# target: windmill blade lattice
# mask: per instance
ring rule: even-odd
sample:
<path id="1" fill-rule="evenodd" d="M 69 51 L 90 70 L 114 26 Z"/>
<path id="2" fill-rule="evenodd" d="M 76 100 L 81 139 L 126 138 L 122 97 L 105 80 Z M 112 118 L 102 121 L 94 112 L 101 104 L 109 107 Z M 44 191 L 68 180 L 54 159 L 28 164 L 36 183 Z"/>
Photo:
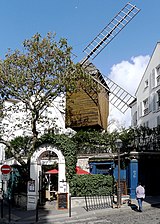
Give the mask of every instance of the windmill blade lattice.
<path id="1" fill-rule="evenodd" d="M 87 67 L 88 61 L 89 59 L 93 59 L 106 47 L 121 30 L 137 15 L 140 10 L 134 5 L 132 5 L 129 1 L 121 10 L 111 21 L 94 39 L 84 50 L 84 52 L 88 55 L 80 62 L 82 65 Z M 130 103 L 136 98 L 130 94 L 125 90 L 122 88 L 117 84 L 107 77 L 106 77 L 102 80 L 98 80 L 90 74 L 93 79 L 98 83 L 105 89 L 110 92 L 109 100 L 111 104 L 115 106 L 117 109 L 123 113 L 125 113 L 128 108 L 130 107 Z M 104 79 L 106 80 L 106 85 L 107 83 L 108 87 L 104 84 Z"/>
<path id="2" fill-rule="evenodd" d="M 125 113 L 130 106 L 130 103 L 134 101 L 132 100 L 135 100 L 135 97 L 130 94 L 125 90 L 117 84 L 107 77 L 104 77 L 104 79 L 105 79 L 108 86 L 110 90 L 109 102 L 114 106 L 120 111 L 123 113 Z"/>
<path id="3" fill-rule="evenodd" d="M 135 17 L 140 10 L 134 4 L 133 6 L 130 2 L 125 5 L 125 6 L 111 21 L 94 39 L 84 50 L 83 52 L 84 52 L 88 55 L 84 58 L 83 63 L 89 59 L 89 58 L 93 59 L 108 45 L 123 28 Z"/>

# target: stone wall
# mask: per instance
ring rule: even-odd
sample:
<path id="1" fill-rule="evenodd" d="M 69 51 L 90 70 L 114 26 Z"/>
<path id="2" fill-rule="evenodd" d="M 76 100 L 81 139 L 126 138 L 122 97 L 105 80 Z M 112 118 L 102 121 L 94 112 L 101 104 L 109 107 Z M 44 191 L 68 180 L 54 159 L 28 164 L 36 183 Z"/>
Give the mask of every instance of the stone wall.
<path id="1" fill-rule="evenodd" d="M 71 197 L 71 205 L 72 209 L 74 207 L 85 207 L 86 206 L 85 202 L 85 198 L 83 197 Z"/>

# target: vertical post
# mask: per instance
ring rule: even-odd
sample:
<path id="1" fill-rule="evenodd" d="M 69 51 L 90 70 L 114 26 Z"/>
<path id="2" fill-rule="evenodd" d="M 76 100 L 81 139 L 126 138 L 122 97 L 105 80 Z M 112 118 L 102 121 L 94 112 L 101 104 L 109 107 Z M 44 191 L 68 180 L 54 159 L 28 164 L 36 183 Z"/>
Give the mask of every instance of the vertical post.
<path id="1" fill-rule="evenodd" d="M 120 148 L 118 148 L 118 182 L 117 197 L 117 207 L 119 208 L 121 205 L 121 194 L 120 179 Z"/>
<path id="2" fill-rule="evenodd" d="M 120 208 L 121 206 L 121 193 L 120 178 L 120 150 L 122 146 L 122 140 L 121 139 L 117 139 L 115 142 L 116 150 L 117 148 L 118 163 L 118 182 L 117 197 L 117 208 Z"/>
<path id="3" fill-rule="evenodd" d="M 3 188 L 3 179 L 2 182 L 2 192 L 1 205 L 1 218 L 3 218 L 3 195 L 4 197 L 3 193 L 4 195 Z"/>
<path id="4" fill-rule="evenodd" d="M 42 171 L 39 171 L 39 204 L 42 205 Z"/>
<path id="5" fill-rule="evenodd" d="M 38 222 L 38 211 L 39 199 L 37 200 L 36 211 L 36 222 Z"/>
<path id="6" fill-rule="evenodd" d="M 136 189 L 138 181 L 138 160 L 136 159 L 132 159 L 130 162 L 129 169 L 130 167 L 129 172 L 129 181 L 130 191 L 130 195 L 131 199 L 135 199 L 136 197 Z"/>
<path id="7" fill-rule="evenodd" d="M 8 216 L 9 220 L 9 224 L 11 220 L 11 196 L 9 196 L 9 211 L 8 209 L 9 213 L 8 215 L 10 216 Z"/>
<path id="8" fill-rule="evenodd" d="M 88 208 L 87 196 L 85 194 L 85 196 L 86 207 L 87 213 L 89 209 Z"/>
<path id="9" fill-rule="evenodd" d="M 71 194 L 69 194 L 69 217 L 71 217 Z"/>
<path id="10" fill-rule="evenodd" d="M 3 218 L 3 198 L 1 198 L 1 218 Z M 2 195 L 2 197 L 3 197 L 3 196 Z"/>

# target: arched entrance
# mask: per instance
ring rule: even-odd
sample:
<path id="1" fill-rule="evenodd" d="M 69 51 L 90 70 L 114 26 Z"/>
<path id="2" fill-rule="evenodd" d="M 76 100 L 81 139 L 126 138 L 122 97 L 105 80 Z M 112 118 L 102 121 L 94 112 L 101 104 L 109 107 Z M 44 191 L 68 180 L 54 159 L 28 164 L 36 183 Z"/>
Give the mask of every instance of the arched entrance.
<path id="1" fill-rule="evenodd" d="M 44 144 L 37 148 L 37 149 L 33 154 L 31 158 L 30 167 L 30 172 L 31 182 L 29 182 L 34 184 L 34 187 L 32 187 L 32 188 L 28 186 L 28 195 L 27 206 L 27 210 L 32 210 L 36 209 L 37 202 L 39 198 L 39 177 L 42 170 L 41 157 L 41 156 L 43 153 L 48 151 L 53 152 L 58 156 L 58 171 L 59 169 L 58 176 L 58 193 L 64 193 L 68 192 L 66 181 L 65 168 L 65 159 L 60 149 L 59 151 L 53 144 Z"/>

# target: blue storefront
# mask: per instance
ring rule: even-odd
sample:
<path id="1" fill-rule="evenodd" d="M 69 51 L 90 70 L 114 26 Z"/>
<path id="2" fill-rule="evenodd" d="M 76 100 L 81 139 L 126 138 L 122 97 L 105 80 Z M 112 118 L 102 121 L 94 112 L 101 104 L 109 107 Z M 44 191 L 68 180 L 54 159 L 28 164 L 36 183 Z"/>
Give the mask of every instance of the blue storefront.
<path id="1" fill-rule="evenodd" d="M 138 181 L 138 160 L 134 159 L 130 159 L 132 160 L 126 160 L 125 163 L 126 163 L 125 167 L 121 168 L 120 171 L 120 180 L 122 185 L 123 190 L 122 194 L 127 194 L 131 196 L 129 197 L 133 199 L 137 196 L 136 195 L 135 193 Z M 118 180 L 118 167 L 117 162 L 116 162 L 112 160 L 108 161 L 93 161 L 89 163 L 90 169 L 90 173 L 93 174 L 114 175 L 112 176 L 116 179 L 114 180 Z"/>

